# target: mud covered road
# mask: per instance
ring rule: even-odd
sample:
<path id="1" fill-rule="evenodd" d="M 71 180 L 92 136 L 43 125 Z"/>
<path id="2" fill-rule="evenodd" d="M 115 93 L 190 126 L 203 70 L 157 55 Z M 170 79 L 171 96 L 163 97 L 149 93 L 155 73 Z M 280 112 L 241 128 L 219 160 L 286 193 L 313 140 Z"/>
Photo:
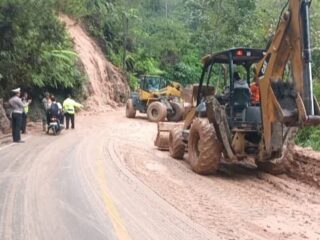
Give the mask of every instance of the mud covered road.
<path id="1" fill-rule="evenodd" d="M 65 131 L 59 136 L 48 136 L 41 134 L 34 134 L 26 139 L 26 143 L 0 146 L 0 239 L 8 240 L 15 239 L 131 239 L 142 240 L 157 239 L 161 240 L 182 239 L 190 240 L 201 239 L 295 239 L 320 239 L 320 190 L 284 175 L 279 177 L 247 169 L 238 168 L 225 170 L 214 176 L 205 177 L 194 174 L 185 162 L 171 159 L 166 152 L 159 152 L 152 146 L 157 126 L 148 122 L 142 117 L 135 119 L 125 119 L 123 110 L 95 116 L 83 116 L 77 119 L 77 129 Z"/>

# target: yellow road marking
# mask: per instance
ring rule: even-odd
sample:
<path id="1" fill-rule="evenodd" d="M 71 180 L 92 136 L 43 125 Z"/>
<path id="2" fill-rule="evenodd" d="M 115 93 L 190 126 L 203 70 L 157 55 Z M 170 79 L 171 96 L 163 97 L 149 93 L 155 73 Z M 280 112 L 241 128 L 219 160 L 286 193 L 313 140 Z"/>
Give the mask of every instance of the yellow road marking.
<path id="1" fill-rule="evenodd" d="M 106 174 L 104 169 L 103 158 L 99 157 L 97 163 L 97 170 L 98 180 L 102 193 L 103 201 L 107 211 L 115 230 L 116 236 L 117 236 L 119 240 L 129 240 L 131 239 L 127 231 L 124 223 L 121 218 L 119 213 L 109 193 L 109 191 L 107 187 L 107 179 Z"/>

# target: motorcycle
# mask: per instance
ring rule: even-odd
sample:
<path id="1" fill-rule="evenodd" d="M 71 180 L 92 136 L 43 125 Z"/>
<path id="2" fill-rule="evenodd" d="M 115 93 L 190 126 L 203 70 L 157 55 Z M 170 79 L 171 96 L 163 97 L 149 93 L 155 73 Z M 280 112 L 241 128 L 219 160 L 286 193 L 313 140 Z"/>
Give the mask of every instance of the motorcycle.
<path id="1" fill-rule="evenodd" d="M 52 131 L 52 134 L 55 135 L 56 135 L 60 134 L 63 128 L 63 125 L 61 124 L 59 119 L 55 117 L 52 117 L 50 120 L 50 122 L 48 126 L 47 133 L 48 134 L 50 134 L 50 131 Z"/>

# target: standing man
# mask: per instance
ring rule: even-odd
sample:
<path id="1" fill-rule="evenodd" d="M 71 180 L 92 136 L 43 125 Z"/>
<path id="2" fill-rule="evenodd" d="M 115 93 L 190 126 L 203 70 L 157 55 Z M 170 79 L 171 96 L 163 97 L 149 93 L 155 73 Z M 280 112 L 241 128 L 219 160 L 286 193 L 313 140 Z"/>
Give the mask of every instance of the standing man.
<path id="1" fill-rule="evenodd" d="M 20 88 L 18 88 L 11 91 L 15 94 L 9 101 L 10 106 L 12 110 L 12 133 L 13 141 L 18 143 L 22 143 L 24 141 L 21 141 L 21 133 L 20 135 L 22 120 L 22 116 L 23 110 L 26 105 L 27 104 L 24 104 L 20 98 Z M 27 102 L 28 106 L 31 102 L 31 100 L 30 100 Z"/>
<path id="2" fill-rule="evenodd" d="M 43 125 L 43 131 L 46 131 L 46 129 L 50 122 L 49 110 L 51 105 L 51 101 L 49 92 L 45 92 L 45 95 L 43 99 L 42 98 L 43 109 L 44 107 L 43 121 L 42 119 Z"/>
<path id="3" fill-rule="evenodd" d="M 24 105 L 24 107 L 22 115 L 22 121 L 21 130 L 22 134 L 25 134 L 26 132 L 27 119 L 27 115 L 29 111 L 29 110 L 28 93 L 26 92 L 23 94 L 22 101 Z"/>
<path id="4" fill-rule="evenodd" d="M 81 108 L 84 106 L 82 105 L 71 98 L 71 97 L 70 93 L 67 98 L 67 99 L 64 100 L 63 105 L 63 110 L 65 114 L 66 120 L 66 129 L 69 129 L 69 122 L 71 119 L 71 128 L 74 129 L 75 127 L 75 108 Z"/>

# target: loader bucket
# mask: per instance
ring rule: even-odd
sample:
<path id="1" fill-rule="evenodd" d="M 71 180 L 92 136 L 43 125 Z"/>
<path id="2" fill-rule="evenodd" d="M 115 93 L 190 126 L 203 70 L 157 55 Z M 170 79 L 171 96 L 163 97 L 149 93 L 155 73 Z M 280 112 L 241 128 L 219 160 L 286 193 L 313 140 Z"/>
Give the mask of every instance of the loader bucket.
<path id="1" fill-rule="evenodd" d="M 170 131 L 173 129 L 177 127 L 183 127 L 183 123 L 164 122 L 159 122 L 157 125 L 157 135 L 154 144 L 158 149 L 163 150 L 169 150 L 169 139 Z"/>

